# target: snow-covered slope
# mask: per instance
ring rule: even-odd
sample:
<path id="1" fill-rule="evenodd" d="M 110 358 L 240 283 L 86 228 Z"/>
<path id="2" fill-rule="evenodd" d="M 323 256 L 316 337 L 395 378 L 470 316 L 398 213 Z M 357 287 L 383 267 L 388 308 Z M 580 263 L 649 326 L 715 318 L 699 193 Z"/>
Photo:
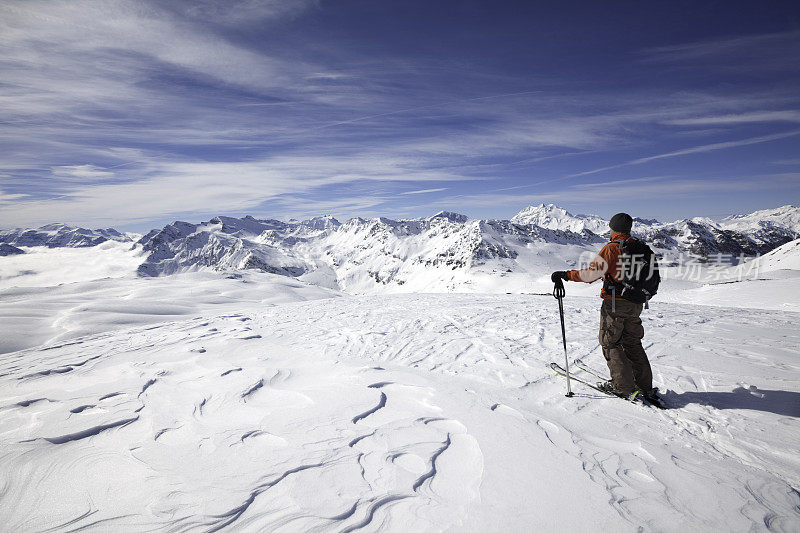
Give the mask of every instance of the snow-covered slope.
<path id="1" fill-rule="evenodd" d="M 0 282 L 0 354 L 44 344 L 68 343 L 87 335 L 104 335 L 119 329 L 183 320 L 194 315 L 234 313 L 243 307 L 263 308 L 283 303 L 321 298 L 338 297 L 339 293 L 304 283 L 285 277 L 250 271 L 233 274 L 198 272 L 157 278 L 107 277 L 90 280 L 78 279 L 57 286 L 44 280 L 8 288 L 10 284 Z"/>
<path id="2" fill-rule="evenodd" d="M 800 522 L 800 461 L 796 452 L 800 415 L 800 283 L 797 239 L 738 269 L 747 270 L 761 260 L 767 276 L 736 281 L 737 269 L 725 269 L 715 284 L 667 278 L 642 318 L 655 379 L 670 410 L 658 411 L 605 396 L 574 383 L 575 397 L 566 398 L 564 381 L 547 368 L 548 361 L 563 361 L 559 316 L 548 272 L 574 265 L 582 253 L 594 254 L 605 240 L 585 227 L 578 232 L 507 221 L 480 221 L 449 212 L 418 220 L 355 219 L 342 223 L 330 217 L 288 222 L 218 217 L 199 225 L 177 222 L 144 236 L 138 245 L 111 240 L 92 247 L 20 246 L 24 254 L 0 257 L 0 473 L 0 529 L 11 531 L 445 531 L 796 531 Z M 605 374 L 605 363 L 597 341 L 598 287 L 569 283 L 565 302 L 568 354 Z M 667 224 L 641 220 L 638 227 L 670 250 L 705 250 L 757 242 L 705 218 Z M 496 294 L 387 294 L 445 290 Z"/>
<path id="3" fill-rule="evenodd" d="M 778 208 L 756 211 L 752 213 L 729 216 L 719 221 L 719 225 L 724 228 L 742 232 L 748 232 L 769 227 L 785 229 L 800 236 L 800 207 L 790 205 L 786 205 Z"/>
<path id="4" fill-rule="evenodd" d="M 1 522 L 7 531 L 218 531 L 796 531 L 800 520 L 800 461 L 796 452 L 800 413 L 799 314 L 654 303 L 643 317 L 656 380 L 671 410 L 657 411 L 596 394 L 575 384 L 575 397 L 564 398 L 565 383 L 545 366 L 550 361 L 563 359 L 557 305 L 551 296 L 487 295 L 386 295 L 302 300 L 302 283 L 265 273 L 253 284 L 207 272 L 158 278 L 129 279 L 0 298 L 0 314 L 19 318 L 10 338 L 21 338 L 47 325 L 23 320 L 38 304 L 53 323 L 59 321 L 57 309 L 74 308 L 68 316 L 98 329 L 0 357 Z M 605 366 L 596 341 L 597 301 L 568 295 L 565 302 L 569 353 L 598 370 Z M 145 317 L 118 330 L 117 317 Z M 256 295 L 285 294 L 283 302 L 263 301 Z"/>
<path id="5" fill-rule="evenodd" d="M 44 246 L 52 248 L 59 247 L 92 247 L 109 240 L 125 242 L 132 242 L 131 237 L 112 228 L 95 230 L 74 227 L 63 224 L 50 224 L 34 229 L 17 229 L 0 231 L 0 243 L 6 243 L 19 247 L 25 247 Z"/>
<path id="6" fill-rule="evenodd" d="M 797 239 L 781 246 L 755 260 L 753 267 L 763 272 L 768 272 L 780 270 L 791 270 L 800 271 L 800 239 Z"/>
<path id="7" fill-rule="evenodd" d="M 138 266 L 144 258 L 139 247 L 132 247 L 131 242 L 122 242 L 109 240 L 92 247 L 57 247 L 51 248 L 40 246 L 24 248 L 25 253 L 11 255 L 0 258 L 0 290 L 12 287 L 43 287 L 108 278 L 134 277 Z"/>

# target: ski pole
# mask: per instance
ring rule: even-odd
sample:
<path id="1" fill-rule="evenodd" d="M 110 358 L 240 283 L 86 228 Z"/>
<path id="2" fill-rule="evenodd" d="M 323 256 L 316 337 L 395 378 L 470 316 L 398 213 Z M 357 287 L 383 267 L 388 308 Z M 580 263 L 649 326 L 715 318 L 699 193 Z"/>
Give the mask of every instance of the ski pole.
<path id="1" fill-rule="evenodd" d="M 564 315 L 563 302 L 563 298 L 565 295 L 565 289 L 561 279 L 557 279 L 554 287 L 553 296 L 558 300 L 562 335 L 565 357 L 565 365 L 567 381 L 567 392 L 566 397 L 572 397 L 573 395 L 571 388 L 569 366 L 566 341 Z"/>

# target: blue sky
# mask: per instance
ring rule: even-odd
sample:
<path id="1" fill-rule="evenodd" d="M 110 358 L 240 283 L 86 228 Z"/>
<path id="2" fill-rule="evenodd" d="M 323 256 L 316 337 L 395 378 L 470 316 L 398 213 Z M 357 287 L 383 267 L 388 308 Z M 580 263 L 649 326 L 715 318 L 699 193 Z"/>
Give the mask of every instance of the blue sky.
<path id="1" fill-rule="evenodd" d="M 161 1 L 7 0 L 0 2 L 0 226 L 27 226 L 53 222 L 143 230 L 177 219 L 197 221 L 218 214 L 282 218 L 320 215 L 414 217 L 449 209 L 482 218 L 508 218 L 527 205 L 553 202 L 570 210 L 608 216 L 622 209 L 638 216 L 668 220 L 697 215 L 718 216 L 800 202 L 800 8 L 794 2 L 531 2 L 447 1 L 167 0 Z"/>

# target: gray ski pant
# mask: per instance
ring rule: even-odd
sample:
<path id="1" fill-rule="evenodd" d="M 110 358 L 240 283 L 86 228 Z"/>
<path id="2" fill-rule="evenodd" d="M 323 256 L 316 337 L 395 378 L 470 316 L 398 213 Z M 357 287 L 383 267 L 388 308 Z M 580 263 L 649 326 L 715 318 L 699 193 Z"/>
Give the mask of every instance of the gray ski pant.
<path id="1" fill-rule="evenodd" d="M 626 300 L 617 300 L 613 302 L 609 300 L 604 300 L 601 309 L 601 315 L 599 341 L 610 372 L 612 384 L 617 391 L 624 394 L 629 394 L 638 389 L 647 393 L 652 387 L 652 372 L 649 361 L 641 342 L 644 335 L 644 330 L 640 316 L 643 306 Z"/>

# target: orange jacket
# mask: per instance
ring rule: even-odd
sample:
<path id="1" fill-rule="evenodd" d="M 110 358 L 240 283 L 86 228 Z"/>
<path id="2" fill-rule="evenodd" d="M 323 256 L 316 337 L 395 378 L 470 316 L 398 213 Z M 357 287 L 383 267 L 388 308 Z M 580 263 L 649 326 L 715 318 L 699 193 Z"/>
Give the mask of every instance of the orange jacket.
<path id="1" fill-rule="evenodd" d="M 568 279 L 571 281 L 591 283 L 600 279 L 604 278 L 607 271 L 615 281 L 619 281 L 622 267 L 620 259 L 620 249 L 619 244 L 613 241 L 621 241 L 630 239 L 631 235 L 628 233 L 616 232 L 612 234 L 611 242 L 607 243 L 587 268 L 579 270 L 572 270 L 568 271 Z M 601 297 L 608 300 L 612 299 L 612 295 L 601 289 Z M 624 299 L 618 296 L 615 298 L 622 301 Z"/>

